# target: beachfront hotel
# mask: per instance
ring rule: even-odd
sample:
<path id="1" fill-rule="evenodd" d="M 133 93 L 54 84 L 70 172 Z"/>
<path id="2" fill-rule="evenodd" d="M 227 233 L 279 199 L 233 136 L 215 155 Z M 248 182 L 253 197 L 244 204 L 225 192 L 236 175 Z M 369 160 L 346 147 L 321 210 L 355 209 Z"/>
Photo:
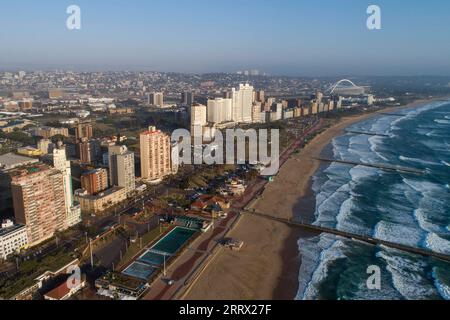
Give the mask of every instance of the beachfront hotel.
<path id="1" fill-rule="evenodd" d="M 42 164 L 38 164 L 27 167 L 18 169 L 11 173 L 12 177 L 11 186 L 15 215 L 16 223 L 26 225 L 28 240 L 30 246 L 36 245 L 52 237 L 57 231 L 61 231 L 68 228 L 66 199 L 65 194 L 63 174 L 58 170 Z"/>
<path id="2" fill-rule="evenodd" d="M 142 179 L 149 182 L 154 182 L 161 181 L 164 177 L 172 174 L 173 173 L 171 161 L 171 144 L 170 137 L 151 125 L 148 130 L 141 133 L 140 136 L 140 147 L 141 171 Z"/>

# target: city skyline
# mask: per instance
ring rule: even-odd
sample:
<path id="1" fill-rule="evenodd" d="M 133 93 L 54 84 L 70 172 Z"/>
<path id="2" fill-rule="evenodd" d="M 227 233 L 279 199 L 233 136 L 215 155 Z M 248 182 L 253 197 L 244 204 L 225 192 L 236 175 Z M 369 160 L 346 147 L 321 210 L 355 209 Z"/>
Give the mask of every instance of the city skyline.
<path id="1" fill-rule="evenodd" d="M 450 63 L 444 58 L 450 54 L 450 45 L 439 36 L 450 30 L 445 23 L 445 14 L 449 9 L 449 4 L 439 1 L 432 1 L 425 4 L 415 1 L 406 4 L 386 1 L 377 1 L 382 13 L 382 29 L 369 31 L 366 27 L 368 1 L 329 1 L 319 4 L 286 0 L 275 6 L 269 1 L 252 1 L 239 5 L 238 9 L 233 10 L 237 3 L 220 1 L 212 3 L 203 1 L 189 2 L 169 1 L 135 2 L 133 6 L 127 5 L 122 1 L 99 2 L 93 3 L 82 0 L 75 3 L 67 1 L 48 1 L 44 3 L 24 3 L 20 1 L 3 5 L 4 19 L 0 39 L 5 45 L 0 55 L 0 69 L 73 69 L 82 71 L 151 70 L 188 73 L 233 72 L 239 70 L 258 69 L 273 75 L 314 76 L 349 74 L 356 75 L 450 75 Z M 65 25 L 68 15 L 65 10 L 74 3 L 81 8 L 81 30 L 68 30 Z"/>

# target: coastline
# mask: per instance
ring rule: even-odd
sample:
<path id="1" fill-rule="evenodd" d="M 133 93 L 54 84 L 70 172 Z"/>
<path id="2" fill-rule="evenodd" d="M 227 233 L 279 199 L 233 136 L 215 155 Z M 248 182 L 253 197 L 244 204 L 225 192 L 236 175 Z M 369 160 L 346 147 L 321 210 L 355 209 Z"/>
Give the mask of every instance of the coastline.
<path id="1" fill-rule="evenodd" d="M 245 242 L 244 248 L 240 252 L 224 251 L 212 262 L 191 289 L 186 299 L 225 299 L 254 300 L 264 299 L 287 300 L 296 298 L 298 288 L 298 278 L 301 262 L 297 242 L 302 237 L 310 237 L 316 235 L 288 227 L 282 223 L 245 214 L 229 236 L 239 238 Z M 416 101 L 404 106 L 386 108 L 376 112 L 353 116 L 344 117 L 317 136 L 303 149 L 297 154 L 293 154 L 280 169 L 278 174 L 273 182 L 268 184 L 260 198 L 252 203 L 250 209 L 279 218 L 307 217 L 313 215 L 313 193 L 311 189 L 311 182 L 312 178 L 321 165 L 317 159 L 333 138 L 342 135 L 346 127 L 358 122 L 374 117 L 381 112 L 390 112 L 407 108 L 412 108 L 429 103 L 438 99 L 427 99 Z"/>

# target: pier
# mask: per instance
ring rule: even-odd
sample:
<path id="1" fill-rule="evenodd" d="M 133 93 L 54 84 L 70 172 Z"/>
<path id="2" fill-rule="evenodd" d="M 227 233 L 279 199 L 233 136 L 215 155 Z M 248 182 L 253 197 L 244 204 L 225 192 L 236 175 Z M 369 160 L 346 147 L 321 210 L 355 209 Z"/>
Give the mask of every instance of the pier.
<path id="1" fill-rule="evenodd" d="M 406 115 L 408 114 L 404 114 L 390 113 L 383 113 L 382 112 L 378 113 L 378 114 L 386 116 L 402 117 L 408 116 Z"/>
<path id="2" fill-rule="evenodd" d="M 389 135 L 385 134 L 378 133 L 364 132 L 360 131 L 346 130 L 347 133 L 356 134 L 366 135 L 371 136 L 390 137 Z"/>
<path id="3" fill-rule="evenodd" d="M 332 228 L 314 225 L 310 223 L 307 223 L 290 219 L 277 218 L 272 216 L 254 211 L 247 211 L 242 212 L 244 213 L 251 214 L 263 218 L 283 223 L 292 227 L 299 228 L 318 233 L 325 233 L 343 237 L 354 241 L 358 241 L 372 245 L 379 246 L 383 246 L 414 254 L 417 254 L 426 257 L 432 257 L 443 261 L 450 262 L 450 256 L 428 250 L 410 246 L 392 242 L 366 236 L 349 232 L 337 230 Z"/>
<path id="4" fill-rule="evenodd" d="M 375 164 L 368 163 L 364 163 L 355 161 L 339 160 L 335 159 L 319 158 L 315 158 L 315 159 L 323 162 L 338 163 L 347 164 L 357 166 L 362 166 L 380 169 L 385 171 L 396 172 L 408 173 L 412 174 L 421 175 L 425 174 L 425 171 L 418 169 L 408 167 L 386 164 L 381 164 L 373 163 Z"/>

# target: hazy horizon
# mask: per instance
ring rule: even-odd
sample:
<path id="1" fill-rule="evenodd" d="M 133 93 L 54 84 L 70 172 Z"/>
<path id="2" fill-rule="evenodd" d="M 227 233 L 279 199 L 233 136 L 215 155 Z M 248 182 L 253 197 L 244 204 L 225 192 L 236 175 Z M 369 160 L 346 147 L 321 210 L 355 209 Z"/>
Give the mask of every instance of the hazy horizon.
<path id="1" fill-rule="evenodd" d="M 316 77 L 349 75 L 356 76 L 450 76 L 450 43 L 444 39 L 450 34 L 450 27 L 447 22 L 450 3 L 437 0 L 400 2 L 381 0 L 375 2 L 363 0 L 325 0 L 320 2 L 288 0 L 276 1 L 209 1 L 203 0 L 189 1 L 161 0 L 147 1 L 137 0 L 132 2 L 121 0 L 95 2 L 86 0 L 33 2 L 20 0 L 2 4 L 0 70 L 23 69 L 29 70 L 70 69 L 77 71 L 154 71 L 199 74 L 220 72 L 231 73 L 241 70 L 255 69 L 273 75 Z M 367 8 L 372 3 L 381 7 L 382 30 L 369 31 L 366 26 Z M 67 30 L 66 25 L 66 8 L 73 3 L 81 8 L 81 30 Z"/>

